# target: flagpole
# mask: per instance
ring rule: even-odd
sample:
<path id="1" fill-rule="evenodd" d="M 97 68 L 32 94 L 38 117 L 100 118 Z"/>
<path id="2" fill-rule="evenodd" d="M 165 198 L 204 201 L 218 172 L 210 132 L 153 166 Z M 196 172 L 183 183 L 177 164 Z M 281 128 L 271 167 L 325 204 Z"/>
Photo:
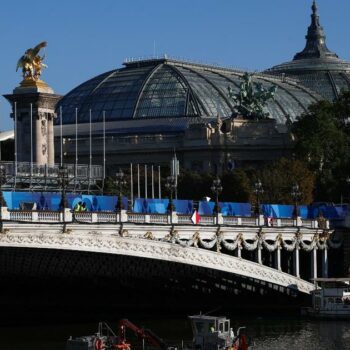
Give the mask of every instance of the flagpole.
<path id="1" fill-rule="evenodd" d="M 154 199 L 154 173 L 153 164 L 151 167 L 151 173 L 152 189 L 152 199 Z"/>
<path id="2" fill-rule="evenodd" d="M 91 122 L 92 116 L 92 112 L 90 108 L 89 113 L 89 176 L 88 191 L 90 194 L 91 175 L 92 167 L 92 126 Z"/>
<path id="3" fill-rule="evenodd" d="M 105 131 L 106 133 L 105 126 L 105 111 L 103 111 L 103 177 L 102 188 L 104 191 L 104 187 L 106 172 L 106 148 L 105 135 L 106 137 Z"/>
<path id="4" fill-rule="evenodd" d="M 158 185 L 159 199 L 161 199 L 161 173 L 160 166 L 158 166 Z"/>
<path id="5" fill-rule="evenodd" d="M 31 118 L 30 125 L 30 141 L 31 145 L 30 150 L 30 163 L 31 163 L 30 167 L 31 171 L 30 176 L 32 180 L 33 168 L 33 106 L 31 102 L 30 107 L 30 120 Z"/>
<path id="6" fill-rule="evenodd" d="M 78 108 L 75 108 L 75 187 L 76 185 L 77 180 L 78 156 Z"/>
<path id="7" fill-rule="evenodd" d="M 17 164 L 18 160 L 17 147 L 17 103 L 15 100 L 14 105 L 14 129 L 15 147 L 15 169 L 14 173 L 16 177 L 17 174 Z"/>
<path id="8" fill-rule="evenodd" d="M 138 191 L 138 197 L 139 199 L 141 194 L 140 193 L 140 168 L 138 163 L 137 165 L 137 175 Z"/>
<path id="9" fill-rule="evenodd" d="M 61 156 L 60 159 L 61 157 L 60 161 L 62 167 L 63 165 L 63 128 L 62 111 L 62 106 L 60 106 L 60 152 Z"/>
<path id="10" fill-rule="evenodd" d="M 148 185 L 147 182 L 147 167 L 146 163 L 144 167 L 145 171 L 145 199 L 149 198 L 148 197 L 147 186 Z"/>
<path id="11" fill-rule="evenodd" d="M 130 194 L 131 208 L 133 208 L 134 193 L 133 192 L 133 163 L 130 163 Z"/>

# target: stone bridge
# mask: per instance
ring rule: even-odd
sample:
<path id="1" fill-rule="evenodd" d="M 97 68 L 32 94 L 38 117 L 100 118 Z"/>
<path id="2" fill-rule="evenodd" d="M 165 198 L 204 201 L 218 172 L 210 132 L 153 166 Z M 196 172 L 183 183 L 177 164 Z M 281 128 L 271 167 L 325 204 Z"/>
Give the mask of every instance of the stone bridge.
<path id="1" fill-rule="evenodd" d="M 321 254 L 322 264 L 322 276 L 328 276 L 328 249 L 339 248 L 341 243 L 328 228 L 328 222 L 283 219 L 279 219 L 267 226 L 263 217 L 203 217 L 201 226 L 192 224 L 189 216 L 148 214 L 98 212 L 84 212 L 73 214 L 68 209 L 64 212 L 46 211 L 10 211 L 3 207 L 2 212 L 3 219 L 0 240 L 0 247 L 61 250 L 108 254 L 170 262 L 198 267 L 210 270 L 226 272 L 231 275 L 257 281 L 278 290 L 292 290 L 298 293 L 308 294 L 314 289 L 314 285 L 300 276 L 300 253 L 309 254 L 312 267 L 312 277 L 317 277 L 317 256 Z M 285 251 L 293 258 L 293 271 L 283 271 L 282 262 Z"/>

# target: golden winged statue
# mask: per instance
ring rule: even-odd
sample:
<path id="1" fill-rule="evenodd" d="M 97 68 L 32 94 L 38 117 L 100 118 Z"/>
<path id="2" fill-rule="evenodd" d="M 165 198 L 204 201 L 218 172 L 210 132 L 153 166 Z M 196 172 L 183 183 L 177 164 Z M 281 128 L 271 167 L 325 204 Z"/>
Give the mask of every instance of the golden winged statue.
<path id="1" fill-rule="evenodd" d="M 17 64 L 16 71 L 20 68 L 22 68 L 22 74 L 25 81 L 38 81 L 43 69 L 48 67 L 43 62 L 45 55 L 41 56 L 40 57 L 39 53 L 41 49 L 47 46 L 47 42 L 43 41 L 34 47 L 26 50 L 23 56 L 19 59 Z"/>

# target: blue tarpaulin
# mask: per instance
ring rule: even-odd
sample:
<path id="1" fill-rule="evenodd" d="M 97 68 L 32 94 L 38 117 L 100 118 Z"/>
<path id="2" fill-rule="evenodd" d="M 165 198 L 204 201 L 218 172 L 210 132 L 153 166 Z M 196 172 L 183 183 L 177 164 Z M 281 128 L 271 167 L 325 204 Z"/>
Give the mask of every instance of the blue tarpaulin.
<path id="1" fill-rule="evenodd" d="M 220 211 L 223 215 L 224 216 L 251 216 L 251 204 L 247 203 L 222 202 L 219 202 L 219 205 Z M 215 204 L 215 202 L 200 201 L 199 204 L 199 209 L 198 211 L 200 215 L 212 215 Z"/>
<path id="2" fill-rule="evenodd" d="M 169 199 L 152 199 L 136 198 L 134 202 L 134 207 L 133 205 L 134 212 L 139 213 L 154 213 L 163 214 L 167 213 L 167 208 L 169 203 Z M 191 214 L 193 211 L 193 201 L 187 200 L 173 200 L 175 211 L 180 214 Z"/>
<path id="3" fill-rule="evenodd" d="M 58 210 L 61 199 L 61 193 L 49 192 L 10 192 L 4 191 L 3 194 L 7 205 L 9 209 L 19 209 L 21 203 L 36 203 L 36 208 L 39 210 Z M 74 208 L 79 201 L 81 201 L 85 203 L 88 210 L 99 211 L 114 211 L 117 203 L 117 196 L 100 196 L 96 195 L 74 194 L 67 193 L 68 208 Z M 123 197 L 123 204 L 124 208 L 127 208 L 128 201 L 126 197 Z"/>
<path id="4" fill-rule="evenodd" d="M 221 212 L 223 216 L 241 216 L 250 217 L 251 215 L 251 204 L 247 203 L 242 203 L 224 202 L 220 202 L 219 205 Z"/>
<path id="5" fill-rule="evenodd" d="M 37 210 L 58 210 L 61 199 L 61 193 L 57 192 L 17 192 L 3 191 L 4 198 L 9 209 L 19 209 L 21 203 L 36 203 Z M 87 209 L 95 211 L 114 211 L 117 201 L 117 196 L 108 196 L 77 194 L 67 193 L 68 206 L 73 209 L 79 201 L 85 202 Z M 325 203 L 316 203 L 309 206 L 298 206 L 300 215 L 303 219 L 310 218 L 308 219 L 317 218 L 321 213 L 327 218 L 331 220 L 343 217 L 350 209 L 348 205 L 332 205 Z M 148 199 L 136 198 L 133 207 L 135 213 L 158 213 L 162 214 L 166 213 L 169 201 L 168 199 Z M 219 204 L 221 212 L 224 216 L 251 216 L 251 205 L 247 203 L 221 202 Z M 278 218 L 291 218 L 293 213 L 293 205 L 262 204 L 261 209 L 264 216 Z M 189 200 L 174 200 L 175 211 L 181 214 L 191 214 L 193 211 L 193 201 Z M 215 202 L 200 201 L 198 210 L 200 215 L 212 215 L 215 204 Z M 128 208 L 128 201 L 126 197 L 123 197 L 123 208 Z"/>

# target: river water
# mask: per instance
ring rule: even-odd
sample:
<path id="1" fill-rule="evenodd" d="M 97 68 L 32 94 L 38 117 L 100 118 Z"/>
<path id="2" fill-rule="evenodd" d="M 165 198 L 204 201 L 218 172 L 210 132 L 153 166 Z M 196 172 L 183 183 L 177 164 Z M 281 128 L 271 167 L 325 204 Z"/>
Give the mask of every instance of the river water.
<path id="1" fill-rule="evenodd" d="M 296 318 L 266 317 L 249 316 L 245 318 L 230 316 L 234 330 L 239 326 L 245 325 L 250 336 L 254 339 L 255 349 L 260 350 L 300 349 L 307 350 L 332 349 L 337 350 L 350 349 L 350 321 L 313 321 Z M 93 334 L 97 328 L 97 324 L 70 324 L 30 325 L 18 327 L 0 327 L 0 350 L 65 350 L 65 340 L 71 335 L 75 336 Z M 147 319 L 132 320 L 137 324 L 153 330 L 157 334 L 163 338 L 171 341 L 181 343 L 181 339 L 188 342 L 191 338 L 191 328 L 185 317 L 169 318 L 153 316 Z M 111 321 L 110 325 L 115 329 L 118 323 Z"/>

